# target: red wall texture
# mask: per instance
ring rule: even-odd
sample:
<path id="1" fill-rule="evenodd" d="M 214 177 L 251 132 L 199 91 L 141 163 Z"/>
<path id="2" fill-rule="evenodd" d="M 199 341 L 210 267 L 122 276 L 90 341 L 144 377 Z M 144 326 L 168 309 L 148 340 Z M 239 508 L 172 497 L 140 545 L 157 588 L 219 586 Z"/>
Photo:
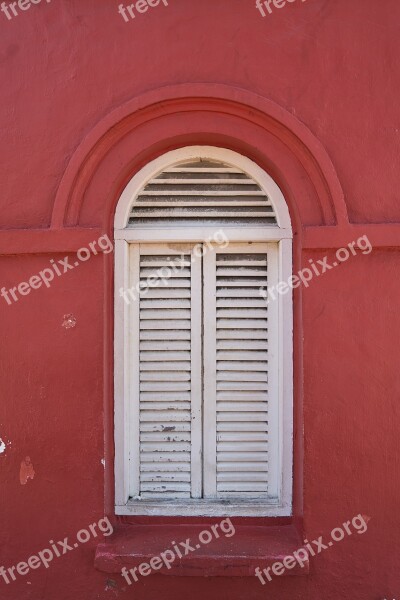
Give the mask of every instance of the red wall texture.
<path id="1" fill-rule="evenodd" d="M 398 200 L 399 109 L 398 104 L 399 72 L 398 64 L 400 4 L 395 0 L 297 0 L 262 16 L 250 0 L 172 0 L 126 22 L 118 12 L 118 3 L 110 0 L 43 1 L 9 18 L 0 12 L 1 93 L 1 144 L 0 284 L 9 290 L 68 254 L 73 264 L 76 251 L 106 233 L 112 237 L 113 216 L 119 195 L 127 182 L 144 164 L 170 149 L 199 144 L 227 147 L 252 158 L 273 176 L 286 196 L 295 231 L 294 271 L 327 255 L 333 263 L 335 250 L 367 234 L 374 250 L 369 254 L 359 254 L 295 292 L 295 385 L 294 526 L 311 541 L 359 514 L 370 517 L 366 534 L 351 536 L 311 559 L 309 576 L 276 578 L 263 587 L 255 577 L 182 577 L 151 575 L 129 587 L 120 575 L 103 573 L 93 567 L 97 538 L 8 584 L 0 578 L 0 598 L 11 600 L 169 599 L 173 598 L 319 600 L 400 598 L 398 543 L 399 530 L 399 377 L 398 373 L 400 204 Z M 1 484 L 0 566 L 12 567 L 49 546 L 49 540 L 75 539 L 77 532 L 107 515 L 119 532 L 143 520 L 113 517 L 113 382 L 112 345 L 113 323 L 113 254 L 100 254 L 10 305 L 0 296 L 1 365 L 0 462 Z M 274 520 L 257 520 L 268 528 Z"/>

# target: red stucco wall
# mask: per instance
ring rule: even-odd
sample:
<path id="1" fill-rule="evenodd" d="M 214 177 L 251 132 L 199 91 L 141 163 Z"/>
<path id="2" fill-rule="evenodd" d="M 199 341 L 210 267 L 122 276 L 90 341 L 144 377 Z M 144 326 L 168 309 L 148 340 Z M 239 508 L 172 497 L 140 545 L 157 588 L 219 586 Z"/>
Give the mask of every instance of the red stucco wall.
<path id="1" fill-rule="evenodd" d="M 149 160 L 172 148 L 200 143 L 230 147 L 254 159 L 278 181 L 288 201 L 295 232 L 295 270 L 328 254 L 332 262 L 335 250 L 366 233 L 375 249 L 369 254 L 356 256 L 295 293 L 295 423 L 294 522 L 307 539 L 316 539 L 359 513 L 370 517 L 366 534 L 349 537 L 312 560 L 310 576 L 277 578 L 265 588 L 254 578 L 148 577 L 129 588 L 120 576 L 110 576 L 94 569 L 95 539 L 9 585 L 0 579 L 0 598 L 15 600 L 87 600 L 115 598 L 205 598 L 354 599 L 400 598 L 398 543 L 399 455 L 398 431 L 400 386 L 398 373 L 400 204 L 398 198 L 399 111 L 398 104 L 399 3 L 395 0 L 297 0 L 263 18 L 250 0 L 173 0 L 126 23 L 113 0 L 44 0 L 9 20 L 0 12 L 1 116 L 0 285 L 10 289 L 47 267 L 50 259 L 61 260 L 105 233 L 112 235 L 113 215 L 119 194 L 132 175 Z M 113 257 L 101 254 L 9 306 L 0 296 L 1 365 L 0 370 L 0 437 L 6 447 L 0 454 L 0 566 L 11 567 L 48 546 L 48 540 L 62 540 L 106 515 L 122 528 L 127 519 L 113 519 L 113 484 L 112 309 Z"/>

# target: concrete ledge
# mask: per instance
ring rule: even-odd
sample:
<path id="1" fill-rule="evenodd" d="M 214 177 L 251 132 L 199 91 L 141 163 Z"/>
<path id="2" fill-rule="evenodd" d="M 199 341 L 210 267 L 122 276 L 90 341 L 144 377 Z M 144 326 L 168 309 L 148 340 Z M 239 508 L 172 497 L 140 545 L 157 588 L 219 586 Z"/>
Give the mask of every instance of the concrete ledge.
<path id="1" fill-rule="evenodd" d="M 98 570 L 109 573 L 120 573 L 123 567 L 130 569 L 137 567 L 142 563 L 149 563 L 151 559 L 177 544 L 183 556 L 180 558 L 175 551 L 175 559 L 168 569 L 163 562 L 163 567 L 146 574 L 161 574 L 175 576 L 240 576 L 254 576 L 256 567 L 263 569 L 271 566 L 302 547 L 302 540 L 293 526 L 237 526 L 235 535 L 227 538 L 221 531 L 218 539 L 212 534 L 210 525 L 137 525 L 133 526 L 125 525 L 104 543 L 98 545 L 95 557 L 95 566 Z M 300 576 L 309 574 L 309 560 L 307 552 L 304 548 L 304 567 L 300 566 L 298 562 L 290 569 L 285 569 L 281 576 Z M 199 535 L 204 530 L 210 531 L 213 536 L 209 544 L 200 544 Z M 185 554 L 185 546 L 180 546 L 179 542 L 187 542 L 195 549 Z"/>

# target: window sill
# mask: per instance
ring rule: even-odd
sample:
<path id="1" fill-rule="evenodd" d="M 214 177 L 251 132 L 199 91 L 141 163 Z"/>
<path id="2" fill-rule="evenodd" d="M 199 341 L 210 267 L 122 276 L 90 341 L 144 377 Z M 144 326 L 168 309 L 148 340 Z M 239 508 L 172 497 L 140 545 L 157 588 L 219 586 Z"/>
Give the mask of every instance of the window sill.
<path id="1" fill-rule="evenodd" d="M 267 568 L 302 547 L 302 541 L 294 526 L 243 526 L 236 526 L 236 534 L 228 538 L 220 531 L 221 537 L 212 539 L 208 545 L 203 544 L 182 558 L 176 557 L 168 570 L 166 567 L 150 573 L 177 576 L 240 576 L 254 576 L 256 567 Z M 184 555 L 184 547 L 179 546 L 179 542 L 190 538 L 192 547 L 196 546 L 199 534 L 206 529 L 210 531 L 210 526 L 200 525 L 139 525 L 131 526 L 127 525 L 115 532 L 111 538 L 97 547 L 94 566 L 99 570 L 108 573 L 120 573 L 123 567 L 130 568 L 138 566 L 142 563 L 148 563 L 153 556 L 157 556 L 173 546 L 172 541 L 176 542 Z M 285 569 L 283 576 L 300 576 L 309 574 L 309 561 L 307 557 L 302 568 L 297 562 L 291 570 Z"/>
<path id="2" fill-rule="evenodd" d="M 254 517 L 265 516 L 269 517 L 290 516 L 291 512 L 291 506 L 287 503 L 284 505 L 280 504 L 278 500 L 273 498 L 267 498 L 255 500 L 242 500 L 238 501 L 230 500 L 206 500 L 202 499 L 188 500 L 154 501 L 132 500 L 124 505 L 115 507 L 116 515 L 123 515 L 171 516 L 183 516 L 218 517 L 222 514 L 227 517 L 242 516 L 250 516 Z"/>

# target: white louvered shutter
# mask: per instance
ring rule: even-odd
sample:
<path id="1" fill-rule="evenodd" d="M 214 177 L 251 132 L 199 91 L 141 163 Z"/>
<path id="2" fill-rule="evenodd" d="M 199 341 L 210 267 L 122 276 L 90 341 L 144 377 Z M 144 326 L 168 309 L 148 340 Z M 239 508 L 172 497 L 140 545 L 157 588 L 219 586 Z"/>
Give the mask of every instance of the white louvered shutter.
<path id="1" fill-rule="evenodd" d="M 168 244 L 130 244 L 130 281 L 144 283 L 153 275 L 155 284 L 148 290 L 143 290 L 131 309 L 130 355 L 132 412 L 128 437 L 134 440 L 130 486 L 132 497 L 145 501 L 207 499 L 231 501 L 266 499 L 273 500 L 279 496 L 280 480 L 279 433 L 280 429 L 278 365 L 278 302 L 267 304 L 259 290 L 278 283 L 278 245 L 273 243 L 232 243 L 225 249 L 203 243 L 203 256 L 195 256 L 193 244 L 174 243 Z M 252 227 L 279 227 L 270 199 L 257 182 L 242 171 L 221 162 L 200 159 L 182 163 L 153 176 L 135 198 L 130 211 L 128 228 L 157 232 L 174 231 L 176 240 L 184 239 L 186 229 L 222 230 L 228 237 L 231 230 L 249 228 L 250 240 Z M 183 256 L 182 268 L 165 280 L 161 270 Z M 200 232 L 198 239 L 206 239 Z"/>
<path id="2" fill-rule="evenodd" d="M 229 246 L 229 250 L 223 250 L 206 254 L 204 258 L 204 302 L 205 324 L 204 334 L 205 356 L 204 384 L 205 388 L 204 414 L 205 430 L 204 446 L 205 454 L 204 481 L 205 496 L 217 498 L 245 498 L 276 497 L 279 483 L 277 469 L 278 440 L 277 435 L 278 428 L 277 335 L 278 318 L 277 303 L 266 304 L 259 291 L 277 282 L 277 251 L 275 244 L 241 244 Z"/>
<path id="3" fill-rule="evenodd" d="M 200 286 L 201 266 L 188 245 L 176 245 L 171 249 L 164 245 L 144 245 L 132 247 L 131 263 L 133 270 L 133 281 L 140 281 L 142 288 L 137 301 L 133 307 L 133 337 L 140 342 L 135 345 L 138 354 L 133 357 L 133 369 L 138 368 L 134 392 L 138 400 L 138 458 L 133 476 L 135 495 L 143 499 L 186 499 L 200 497 L 201 493 L 201 296 Z"/>
<path id="4" fill-rule="evenodd" d="M 276 216 L 269 198 L 259 185 L 243 171 L 230 167 L 224 163 L 204 160 L 197 160 L 167 169 L 153 178 L 149 182 L 139 194 L 133 203 L 129 219 L 129 228 L 173 226 L 213 225 L 217 224 L 222 227 L 236 225 L 255 225 L 272 226 L 277 224 Z"/>

